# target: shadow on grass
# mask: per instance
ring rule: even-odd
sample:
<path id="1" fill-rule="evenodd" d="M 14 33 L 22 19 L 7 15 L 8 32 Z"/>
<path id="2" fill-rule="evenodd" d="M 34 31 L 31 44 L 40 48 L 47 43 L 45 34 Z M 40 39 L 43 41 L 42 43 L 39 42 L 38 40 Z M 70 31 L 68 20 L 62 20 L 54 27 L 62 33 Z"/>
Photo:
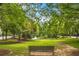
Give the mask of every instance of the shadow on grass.
<path id="1" fill-rule="evenodd" d="M 0 46 L 1 45 L 13 44 L 22 43 L 20 42 L 0 42 Z"/>
<path id="2" fill-rule="evenodd" d="M 10 40 L 0 40 L 0 45 L 5 45 L 12 44 L 16 44 L 26 42 L 32 42 L 36 40 L 23 40 L 25 41 L 21 40 L 12 40 L 8 39 Z"/>

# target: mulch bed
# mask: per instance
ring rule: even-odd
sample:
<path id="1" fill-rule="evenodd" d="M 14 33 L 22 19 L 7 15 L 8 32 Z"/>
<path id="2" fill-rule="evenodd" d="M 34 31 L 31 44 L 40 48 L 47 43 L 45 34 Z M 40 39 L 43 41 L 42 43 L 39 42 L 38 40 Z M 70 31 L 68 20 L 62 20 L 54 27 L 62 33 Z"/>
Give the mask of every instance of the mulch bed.
<path id="1" fill-rule="evenodd" d="M 12 52 L 10 50 L 4 49 L 0 49 L 0 56 L 3 56 L 8 55 Z"/>

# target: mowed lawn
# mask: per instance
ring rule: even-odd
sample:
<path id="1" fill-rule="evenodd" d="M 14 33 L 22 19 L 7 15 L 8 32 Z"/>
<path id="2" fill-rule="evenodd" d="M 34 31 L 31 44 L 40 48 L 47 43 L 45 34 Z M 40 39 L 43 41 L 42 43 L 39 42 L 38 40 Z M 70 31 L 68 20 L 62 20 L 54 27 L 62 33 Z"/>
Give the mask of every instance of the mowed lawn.
<path id="1" fill-rule="evenodd" d="M 35 40 L 31 40 L 23 42 L 17 43 L 16 40 L 12 40 L 12 39 L 4 41 L 2 40 L 0 40 L 0 49 L 10 49 L 12 52 L 13 53 L 9 55 L 13 55 L 16 56 L 14 55 L 18 56 L 16 55 L 21 56 L 28 55 L 28 47 L 31 46 L 57 46 L 59 42 L 63 42 L 77 48 L 79 48 L 79 39 L 75 39 L 67 38 L 59 38 L 57 39 L 47 39 Z"/>

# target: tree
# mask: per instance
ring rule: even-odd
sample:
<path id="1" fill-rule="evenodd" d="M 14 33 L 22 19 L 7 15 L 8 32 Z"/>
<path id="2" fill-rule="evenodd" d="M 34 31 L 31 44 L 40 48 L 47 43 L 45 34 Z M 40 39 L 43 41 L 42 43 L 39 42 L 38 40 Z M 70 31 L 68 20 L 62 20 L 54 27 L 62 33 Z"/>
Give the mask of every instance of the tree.
<path id="1" fill-rule="evenodd" d="M 1 9 L 2 9 L 2 13 L 1 17 L 2 15 L 1 22 L 1 27 L 2 31 L 6 33 L 6 40 L 7 38 L 7 34 L 9 30 L 12 34 L 16 35 L 15 34 L 19 35 L 19 40 L 20 38 L 20 36 L 22 32 L 24 29 L 24 23 L 26 23 L 27 19 L 20 5 L 18 4 L 2 4 Z"/>
<path id="2" fill-rule="evenodd" d="M 49 20 L 51 16 L 51 14 L 52 12 L 56 12 L 56 10 L 55 9 L 57 9 L 58 10 L 57 4 L 46 4 L 46 3 L 44 4 L 43 3 L 40 3 L 40 4 L 21 4 L 24 11 L 25 11 L 26 14 L 29 18 L 32 19 L 33 22 L 36 23 L 36 26 L 35 26 L 36 27 L 36 30 L 35 31 L 36 31 L 36 35 L 40 36 L 40 35 L 46 35 L 46 33 L 45 32 L 47 32 L 47 30 L 46 29 L 47 27 L 45 26 L 45 27 L 44 26 Z M 45 23 L 46 22 L 46 23 Z M 46 28 L 45 27 L 46 27 Z M 44 31 L 45 30 L 45 31 Z"/>
<path id="3" fill-rule="evenodd" d="M 78 5 L 79 7 L 79 4 L 59 4 L 62 6 L 60 6 L 62 13 L 64 16 L 65 20 L 64 27 L 65 33 L 66 33 L 70 35 L 75 35 L 79 33 L 77 32 L 76 31 L 78 31 L 78 27 L 77 26 L 77 30 L 75 31 L 74 31 L 76 28 L 75 29 L 76 25 L 75 24 L 79 23 L 78 18 L 79 20 L 79 15 L 78 17 L 79 13 L 78 11 L 79 11 Z"/>

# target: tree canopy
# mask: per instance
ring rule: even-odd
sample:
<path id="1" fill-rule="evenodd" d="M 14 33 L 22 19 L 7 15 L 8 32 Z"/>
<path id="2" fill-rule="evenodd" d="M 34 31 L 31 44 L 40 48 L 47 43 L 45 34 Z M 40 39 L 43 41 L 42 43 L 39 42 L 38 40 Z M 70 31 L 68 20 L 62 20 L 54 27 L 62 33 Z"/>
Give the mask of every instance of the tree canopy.
<path id="1" fill-rule="evenodd" d="M 18 4 L 16 3 L 12 4 L 6 3 L 7 4 L 2 3 L 1 5 L 0 3 L 0 28 L 2 32 L 3 37 L 4 36 L 6 35 L 6 39 L 7 39 L 7 35 L 18 35 L 19 37 L 19 38 L 23 36 L 24 37 L 33 37 L 35 36 L 42 37 L 40 36 L 45 37 L 57 37 L 59 35 L 79 35 L 79 6 L 78 8 L 79 4 L 60 4 L 52 3 L 54 4 L 44 3 L 34 4 L 22 3 Z"/>

